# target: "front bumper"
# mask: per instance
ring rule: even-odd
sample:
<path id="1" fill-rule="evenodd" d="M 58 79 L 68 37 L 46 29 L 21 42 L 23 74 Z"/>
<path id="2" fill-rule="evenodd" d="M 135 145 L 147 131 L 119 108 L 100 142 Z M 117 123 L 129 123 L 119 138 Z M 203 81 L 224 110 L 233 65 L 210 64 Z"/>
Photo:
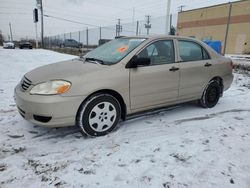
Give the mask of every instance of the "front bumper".
<path id="1" fill-rule="evenodd" d="M 18 47 L 23 48 L 32 48 L 32 46 L 27 44 L 23 44 L 25 45 L 21 45 Z"/>
<path id="2" fill-rule="evenodd" d="M 75 126 L 75 119 L 78 109 L 85 97 L 81 96 L 67 97 L 59 95 L 44 96 L 40 95 L 30 95 L 28 91 L 24 92 L 20 90 L 20 85 L 17 85 L 15 89 L 15 96 L 14 94 L 16 104 L 19 112 L 23 118 L 30 122 L 34 123 L 34 124 L 46 127 L 54 127 Z"/>
<path id="3" fill-rule="evenodd" d="M 16 47 L 14 46 L 3 46 L 4 49 L 14 49 Z"/>

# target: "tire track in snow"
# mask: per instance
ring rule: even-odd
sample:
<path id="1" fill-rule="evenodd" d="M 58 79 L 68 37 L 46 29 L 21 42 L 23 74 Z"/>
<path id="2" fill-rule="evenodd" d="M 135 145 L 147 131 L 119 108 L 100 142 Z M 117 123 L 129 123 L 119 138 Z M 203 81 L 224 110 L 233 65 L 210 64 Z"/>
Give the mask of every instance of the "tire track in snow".
<path id="1" fill-rule="evenodd" d="M 228 110 L 215 113 L 204 115 L 206 116 L 201 116 L 197 117 L 184 119 L 175 121 L 175 123 L 176 125 L 186 122 L 194 121 L 205 120 L 209 119 L 214 118 L 220 115 L 230 113 L 246 112 L 250 112 L 250 109 L 231 109 L 233 110 Z"/>

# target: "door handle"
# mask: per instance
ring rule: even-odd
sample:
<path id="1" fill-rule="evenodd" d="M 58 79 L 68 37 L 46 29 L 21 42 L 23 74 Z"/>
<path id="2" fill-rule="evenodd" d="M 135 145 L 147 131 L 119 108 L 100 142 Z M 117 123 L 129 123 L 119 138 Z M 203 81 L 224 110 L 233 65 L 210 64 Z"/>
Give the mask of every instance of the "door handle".
<path id="1" fill-rule="evenodd" d="M 175 67 L 173 67 L 168 70 L 174 72 L 179 70 L 179 68 Z"/>
<path id="2" fill-rule="evenodd" d="M 212 64 L 208 63 L 207 63 L 203 66 L 208 67 L 212 66 Z"/>

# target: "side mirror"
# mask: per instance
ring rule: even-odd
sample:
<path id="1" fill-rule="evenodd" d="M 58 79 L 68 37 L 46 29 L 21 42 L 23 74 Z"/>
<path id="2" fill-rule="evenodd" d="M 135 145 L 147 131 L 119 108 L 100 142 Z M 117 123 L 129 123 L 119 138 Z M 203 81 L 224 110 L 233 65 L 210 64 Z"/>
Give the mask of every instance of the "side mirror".
<path id="1" fill-rule="evenodd" d="M 142 57 L 134 56 L 128 63 L 126 66 L 126 68 L 135 68 L 139 66 L 145 66 L 150 65 L 151 60 L 149 59 L 151 58 L 146 58 Z"/>

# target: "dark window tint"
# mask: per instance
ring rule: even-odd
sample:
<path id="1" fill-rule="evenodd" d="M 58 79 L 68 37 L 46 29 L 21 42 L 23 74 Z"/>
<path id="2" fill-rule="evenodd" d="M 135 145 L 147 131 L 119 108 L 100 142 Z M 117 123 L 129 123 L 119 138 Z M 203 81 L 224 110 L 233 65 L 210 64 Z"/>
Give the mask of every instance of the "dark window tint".
<path id="1" fill-rule="evenodd" d="M 174 63 L 175 61 L 175 55 L 173 41 L 171 40 L 167 41 L 158 41 L 154 43 L 153 43 L 140 52 L 141 53 L 137 56 L 139 57 L 150 58 L 151 62 L 151 65 L 167 64 Z"/>
<path id="2" fill-rule="evenodd" d="M 207 51 L 204 49 L 203 50 L 203 59 L 205 60 L 210 59 L 210 56 L 209 56 Z"/>
<path id="3" fill-rule="evenodd" d="M 179 48 L 180 56 L 183 61 L 197 61 L 205 59 L 202 57 L 204 56 L 206 52 L 204 52 L 205 50 L 198 44 L 194 42 L 188 41 L 179 41 Z M 205 55 L 208 57 L 208 54 Z"/>

